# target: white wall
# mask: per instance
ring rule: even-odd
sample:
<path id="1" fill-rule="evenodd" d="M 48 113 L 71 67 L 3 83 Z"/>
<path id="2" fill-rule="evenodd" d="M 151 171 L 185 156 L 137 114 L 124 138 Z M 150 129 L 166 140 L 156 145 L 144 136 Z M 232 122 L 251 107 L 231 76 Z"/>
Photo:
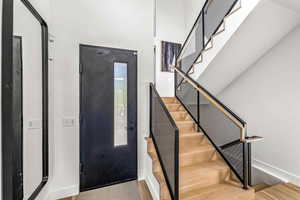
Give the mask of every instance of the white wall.
<path id="1" fill-rule="evenodd" d="M 248 122 L 248 131 L 250 135 L 259 135 L 265 138 L 264 142 L 259 142 L 253 146 L 254 165 L 284 180 L 293 182 L 300 185 L 300 162 L 299 157 L 300 153 L 299 146 L 299 134 L 300 130 L 299 123 L 299 115 L 300 105 L 299 100 L 300 96 L 300 92 L 299 88 L 300 82 L 299 76 L 300 72 L 299 64 L 300 60 L 299 54 L 300 50 L 300 25 L 299 27 L 289 34 L 245 72 L 227 88 L 220 94 L 220 99 L 244 119 Z"/>
<path id="2" fill-rule="evenodd" d="M 185 23 L 185 32 L 186 36 L 187 36 L 194 24 L 203 6 L 204 6 L 205 0 L 186 0 L 184 1 L 184 5 Z"/>
<path id="3" fill-rule="evenodd" d="M 71 0 L 51 0 L 51 6 L 53 26 L 52 31 L 55 38 L 54 71 L 55 83 L 54 87 L 55 103 L 54 115 L 55 133 L 54 137 L 55 143 L 54 177 L 48 199 L 55 199 L 77 194 L 79 190 L 79 79 L 79 44 L 86 44 L 119 48 L 133 49 L 138 51 L 138 134 L 139 178 L 144 178 L 144 160 L 146 156 L 146 143 L 144 138 L 148 133 L 148 120 L 149 114 L 148 109 L 149 105 L 148 86 L 149 82 L 153 81 L 154 74 L 153 63 L 153 1 L 127 0 L 113 0 L 109 1 L 99 0 L 79 0 L 75 2 Z M 76 127 L 66 128 L 62 126 L 62 122 L 63 118 L 72 118 L 76 119 Z"/>
<path id="4" fill-rule="evenodd" d="M 273 0 L 273 1 L 281 4 L 281 5 L 293 10 L 299 13 L 300 13 L 300 1 L 296 0 Z"/>
<path id="5" fill-rule="evenodd" d="M 156 85 L 157 89 L 161 96 L 174 96 L 174 73 L 166 72 L 161 72 L 161 41 L 166 41 L 178 43 L 183 43 L 185 38 L 184 0 L 156 0 L 156 37 L 154 42 L 156 46 Z"/>

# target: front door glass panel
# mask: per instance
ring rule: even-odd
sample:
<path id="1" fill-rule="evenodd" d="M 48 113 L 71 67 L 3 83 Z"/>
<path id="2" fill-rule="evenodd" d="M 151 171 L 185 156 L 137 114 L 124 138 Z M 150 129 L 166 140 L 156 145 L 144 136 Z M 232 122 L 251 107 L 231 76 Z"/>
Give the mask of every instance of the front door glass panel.
<path id="1" fill-rule="evenodd" d="M 127 145 L 127 91 L 127 63 L 114 62 L 114 67 L 114 145 L 117 146 Z"/>

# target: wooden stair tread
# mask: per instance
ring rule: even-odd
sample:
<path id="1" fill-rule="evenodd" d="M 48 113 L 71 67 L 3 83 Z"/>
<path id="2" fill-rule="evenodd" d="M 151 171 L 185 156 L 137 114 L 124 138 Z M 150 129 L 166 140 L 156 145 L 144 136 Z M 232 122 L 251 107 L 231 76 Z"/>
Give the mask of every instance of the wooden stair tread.
<path id="1" fill-rule="evenodd" d="M 207 186 L 217 184 L 223 182 L 225 179 L 229 174 L 229 169 L 227 165 L 221 161 L 208 161 L 210 162 L 205 162 L 193 165 L 181 167 L 180 170 L 180 190 L 183 192 L 192 190 L 196 188 L 207 187 Z"/>
<path id="2" fill-rule="evenodd" d="M 253 200 L 254 198 L 254 191 L 252 190 L 245 190 L 239 187 L 226 183 L 220 183 L 222 184 L 218 184 L 202 188 L 197 188 L 180 194 L 181 200 Z"/>

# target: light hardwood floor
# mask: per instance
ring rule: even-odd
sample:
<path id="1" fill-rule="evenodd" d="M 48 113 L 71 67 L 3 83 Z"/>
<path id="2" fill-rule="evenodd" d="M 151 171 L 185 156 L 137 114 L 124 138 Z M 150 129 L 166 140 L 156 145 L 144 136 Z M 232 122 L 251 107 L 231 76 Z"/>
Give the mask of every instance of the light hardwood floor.
<path id="1" fill-rule="evenodd" d="M 134 181 L 125 183 L 102 188 L 80 193 L 80 195 L 76 197 L 70 197 L 62 200 L 152 200 L 152 198 L 146 183 L 145 184 L 145 181 L 136 182 L 138 181 Z"/>
<path id="2" fill-rule="evenodd" d="M 256 200 L 300 200 L 300 187 L 298 187 L 292 184 L 286 183 L 282 183 L 284 184 L 279 184 L 262 190 L 257 193 L 256 194 Z"/>

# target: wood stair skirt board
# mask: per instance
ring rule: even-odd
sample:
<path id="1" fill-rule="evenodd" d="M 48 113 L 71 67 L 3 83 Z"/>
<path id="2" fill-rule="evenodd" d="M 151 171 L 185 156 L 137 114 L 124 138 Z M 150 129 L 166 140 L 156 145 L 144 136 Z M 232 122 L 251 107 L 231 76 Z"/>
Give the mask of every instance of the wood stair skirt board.
<path id="1" fill-rule="evenodd" d="M 154 176 L 157 180 L 159 184 L 160 188 L 160 199 L 163 200 L 171 200 L 171 198 L 166 181 L 159 161 L 155 147 L 153 142 L 151 138 L 146 138 L 147 142 L 147 149 L 148 153 L 152 160 L 152 162 L 153 168 L 152 166 Z"/>
<path id="2" fill-rule="evenodd" d="M 218 154 L 213 145 L 209 141 L 203 133 L 197 131 L 196 125 L 182 105 L 173 97 L 162 98 L 162 99 L 175 122 L 179 130 L 180 137 L 179 138 L 180 147 L 179 151 L 180 155 L 180 178 L 180 200 L 255 200 L 255 194 L 253 189 L 246 190 L 242 189 L 242 185 L 237 181 L 230 169 L 222 158 Z M 170 195 L 161 168 L 152 139 L 148 138 L 148 152 L 153 161 L 153 172 L 155 176 L 160 184 L 161 191 L 161 199 L 169 199 Z"/>

